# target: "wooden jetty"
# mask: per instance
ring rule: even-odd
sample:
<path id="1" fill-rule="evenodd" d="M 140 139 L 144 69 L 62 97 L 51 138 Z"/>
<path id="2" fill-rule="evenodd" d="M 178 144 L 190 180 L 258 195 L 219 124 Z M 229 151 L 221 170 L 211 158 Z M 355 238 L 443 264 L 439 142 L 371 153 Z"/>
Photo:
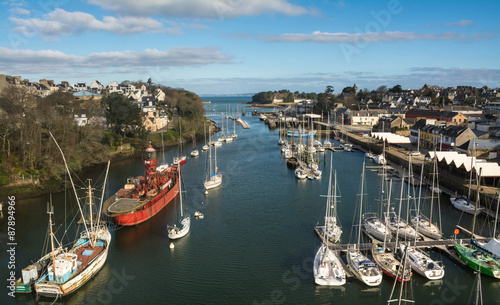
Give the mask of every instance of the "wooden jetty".
<path id="1" fill-rule="evenodd" d="M 458 257 L 454 249 L 454 239 L 437 240 L 433 240 L 421 235 L 421 240 L 416 242 L 415 246 L 416 248 L 431 249 L 443 253 L 461 267 L 467 267 L 467 263 Z M 327 241 L 329 248 L 339 256 L 347 252 L 348 244 L 338 244 Z M 359 250 L 364 251 L 369 251 L 372 249 L 373 243 L 381 243 L 381 242 L 369 235 L 364 230 L 363 232 L 372 239 L 372 242 L 366 243 L 361 243 L 359 246 Z M 394 252 L 396 243 L 394 240 L 390 242 L 386 242 L 386 248 Z M 322 239 L 323 234 L 321 229 L 315 227 L 314 232 Z M 477 238 L 477 235 L 475 241 L 485 242 L 489 241 L 489 239 L 482 237 Z M 468 238 L 466 239 L 459 239 L 463 243 L 470 243 L 472 239 Z M 462 228 L 464 231 L 468 231 Z"/>

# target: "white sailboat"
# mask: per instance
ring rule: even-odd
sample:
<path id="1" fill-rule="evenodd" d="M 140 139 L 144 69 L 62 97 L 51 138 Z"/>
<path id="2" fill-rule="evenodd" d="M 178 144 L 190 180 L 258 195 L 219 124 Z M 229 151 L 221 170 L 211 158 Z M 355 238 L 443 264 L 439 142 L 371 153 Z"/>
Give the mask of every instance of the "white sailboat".
<path id="1" fill-rule="evenodd" d="M 399 204 L 399 210 L 398 215 L 393 211 L 387 214 L 385 220 L 393 234 L 399 232 L 400 238 L 412 240 L 418 238 L 417 232 L 413 227 L 409 225 L 407 221 L 400 216 L 403 203 L 403 194 L 405 177 L 403 177 L 401 184 L 401 190 Z M 407 206 L 406 205 L 407 215 L 407 219 L 409 215 L 410 193 L 410 188 L 412 184 L 408 183 Z M 409 168 L 408 173 L 408 178 L 411 178 L 410 174 L 411 172 Z M 409 161 L 410 167 L 411 169 L 411 155 Z"/>
<path id="2" fill-rule="evenodd" d="M 331 199 L 336 197 L 336 191 L 332 197 L 331 195 L 332 161 L 331 159 L 330 173 L 329 188 L 327 200 L 327 206 L 325 214 L 325 225 L 323 229 L 322 244 L 316 253 L 313 265 L 313 271 L 315 283 L 319 285 L 330 286 L 340 286 L 346 284 L 346 279 L 345 272 L 338 257 L 328 246 L 329 241 L 333 239 L 337 241 L 340 239 L 341 230 L 336 224 L 336 214 L 333 209 Z M 335 179 L 335 189 L 336 190 L 336 177 Z M 335 221 L 331 218 L 335 216 Z"/>
<path id="3" fill-rule="evenodd" d="M 333 157 L 331 155 L 329 182 L 326 205 L 324 224 L 321 226 L 315 226 L 324 236 L 326 231 L 329 237 L 326 240 L 329 242 L 337 243 L 340 240 L 342 232 L 340 225 L 338 224 L 337 213 L 337 198 L 340 196 L 337 196 L 337 190 L 338 186 L 337 181 L 336 171 L 334 171 L 334 182 L 332 186 Z"/>
<path id="4" fill-rule="evenodd" d="M 471 157 L 471 163 L 469 183 L 468 192 L 468 196 L 466 197 L 462 195 L 453 197 L 450 197 L 450 201 L 455 208 L 466 213 L 471 214 L 476 216 L 481 213 L 482 208 L 479 204 L 477 205 L 470 200 L 471 194 L 471 187 L 473 172 L 475 158 L 475 143 L 473 140 L 473 157 Z"/>
<path id="5" fill-rule="evenodd" d="M 182 138 L 181 122 L 181 118 L 179 115 L 179 155 L 174 157 L 173 160 L 173 164 L 176 165 L 184 164 L 185 163 L 187 158 L 186 156 L 182 154 L 182 143 L 183 145 Z"/>
<path id="6" fill-rule="evenodd" d="M 358 235 L 357 240 L 357 244 L 349 244 L 347 251 L 347 257 L 348 267 L 358 280 L 369 286 L 377 286 L 381 284 L 382 280 L 382 274 L 378 267 L 359 250 L 361 236 L 362 214 L 362 210 L 364 190 L 365 161 L 363 162 L 363 166 L 361 178 L 359 216 L 359 222 L 357 231 Z"/>
<path id="7" fill-rule="evenodd" d="M 179 166 L 179 189 L 180 211 L 180 218 L 178 224 L 174 224 L 174 226 L 168 228 L 168 235 L 169 239 L 178 239 L 183 237 L 189 233 L 190 229 L 190 217 L 188 213 L 185 217 L 184 215 L 182 187 L 182 180 L 181 169 Z"/>
<path id="8" fill-rule="evenodd" d="M 375 238 L 381 241 L 387 240 L 391 240 L 391 231 L 387 227 L 380 219 L 379 214 L 372 212 L 367 213 L 363 214 L 363 222 L 364 228 L 366 233 Z M 386 200 L 384 196 L 387 190 L 386 171 L 385 166 L 382 168 L 380 201 L 380 216 L 382 216 L 383 207 Z M 383 152 L 385 154 L 385 144 Z"/>
<path id="9" fill-rule="evenodd" d="M 198 157 L 199 155 L 199 151 L 196 147 L 196 133 L 194 133 L 193 138 L 193 149 L 190 154 L 191 157 Z"/>
<path id="10" fill-rule="evenodd" d="M 400 244 L 400 249 L 402 256 L 407 251 L 411 267 L 414 271 L 430 280 L 437 280 L 443 278 L 445 273 L 443 266 L 439 263 L 433 260 L 428 254 L 417 248 L 411 246 L 407 246 L 403 244 Z"/>
<path id="11" fill-rule="evenodd" d="M 327 286 L 340 286 L 346 284 L 346 279 L 345 272 L 336 254 L 332 252 L 325 243 L 322 243 L 315 256 L 313 267 L 313 272 L 316 285 Z"/>
<path id="12" fill-rule="evenodd" d="M 387 163 L 387 161 L 385 157 L 385 142 L 384 140 L 383 146 L 383 150 L 382 154 L 376 155 L 374 155 L 372 159 L 376 164 L 381 165 L 386 165 Z"/>
<path id="13" fill-rule="evenodd" d="M 410 280 L 411 276 L 410 268 L 408 263 L 408 268 L 401 268 L 401 262 L 395 258 L 394 253 L 387 248 L 387 238 L 385 238 L 382 244 L 378 242 L 374 242 L 372 248 L 372 254 L 374 262 L 380 267 L 384 274 L 401 282 Z M 389 213 L 390 205 L 390 196 L 392 192 L 392 179 L 389 185 L 387 212 L 386 215 L 390 214 Z M 398 231 L 396 234 L 396 248 L 398 241 Z M 387 230 L 388 225 L 386 221 Z"/>
<path id="14" fill-rule="evenodd" d="M 300 180 L 305 179 L 307 178 L 307 174 L 305 170 L 301 167 L 300 167 L 295 170 L 295 177 Z"/>
<path id="15" fill-rule="evenodd" d="M 430 280 L 437 280 L 443 278 L 444 274 L 445 274 L 443 266 L 438 262 L 434 261 L 429 255 L 419 248 L 413 247 L 412 248 L 409 242 L 408 245 L 400 244 L 400 250 L 402 255 L 407 253 L 411 266 L 414 271 Z M 420 232 L 421 226 L 428 232 L 425 233 L 433 233 L 429 235 L 441 236 L 440 231 L 436 232 L 437 228 L 427 219 L 422 221 L 420 208 L 422 184 L 420 185 L 418 198 L 417 211 L 417 217 L 413 218 L 417 220 L 414 223 L 417 235 Z M 422 165 L 420 181 L 423 181 L 423 167 Z M 414 244 L 416 245 L 417 240 L 415 237 Z M 411 174 L 411 166 L 409 172 Z"/>
<path id="16" fill-rule="evenodd" d="M 209 148 L 208 144 L 207 146 L 206 135 L 206 125 L 204 121 L 204 137 L 205 141 L 203 146 L 202 147 L 202 152 L 207 151 Z"/>
<path id="17" fill-rule="evenodd" d="M 433 217 L 434 197 L 435 193 L 431 191 L 431 196 L 430 203 L 431 201 L 429 217 L 428 217 L 422 212 L 420 208 L 417 211 L 416 215 L 411 219 L 412 223 L 416 229 L 418 225 L 418 232 L 419 232 L 428 237 L 436 240 L 441 239 L 443 234 L 441 230 L 437 225 L 433 223 Z M 439 185 L 437 181 L 437 159 L 434 159 L 434 166 L 432 176 L 432 186 L 439 188 Z M 418 205 L 420 207 L 421 198 L 422 183 L 419 188 Z M 439 221 L 441 218 L 440 211 L 440 207 L 438 203 L 439 214 L 438 217 Z M 423 165 L 420 180 L 421 182 L 423 179 Z M 439 198 L 439 194 L 437 192 L 437 202 L 440 202 Z"/>
<path id="18" fill-rule="evenodd" d="M 111 240 L 111 235 L 108 229 L 101 221 L 102 204 L 105 190 L 102 190 L 101 203 L 97 213 L 98 217 L 94 223 L 92 208 L 94 204 L 93 200 L 94 196 L 90 181 L 87 190 L 90 222 L 88 226 L 81 204 L 62 150 L 56 142 L 56 144 L 62 154 L 66 170 L 70 179 L 71 183 L 82 219 L 85 230 L 81 232 L 79 237 L 70 250 L 63 250 L 61 254 L 54 248 L 54 234 L 52 230 L 52 215 L 54 212 L 52 207 L 48 208 L 51 243 L 51 261 L 46 270 L 35 283 L 34 287 L 38 297 L 41 296 L 53 298 L 59 298 L 70 294 L 82 286 L 96 274 L 102 267 L 106 261 Z M 109 170 L 109 161 L 108 163 L 104 185 L 106 185 L 107 177 Z M 51 137 L 56 140 L 50 132 Z"/>
<path id="19" fill-rule="evenodd" d="M 328 114 L 328 121 L 327 132 L 327 136 L 323 143 L 323 147 L 326 149 L 328 149 L 332 148 L 332 145 L 330 141 L 330 132 L 329 127 L 330 129 L 330 125 L 329 112 Z"/>
<path id="20" fill-rule="evenodd" d="M 208 169 L 206 174 L 206 178 L 204 182 L 204 186 L 205 190 L 209 190 L 217 187 L 221 185 L 222 181 L 222 174 L 218 172 L 217 162 L 217 158 L 216 149 L 217 145 L 214 145 L 214 159 L 212 163 L 212 149 L 210 146 L 208 156 L 209 160 L 208 165 Z M 209 129 L 209 137 L 211 137 L 210 127 Z"/>

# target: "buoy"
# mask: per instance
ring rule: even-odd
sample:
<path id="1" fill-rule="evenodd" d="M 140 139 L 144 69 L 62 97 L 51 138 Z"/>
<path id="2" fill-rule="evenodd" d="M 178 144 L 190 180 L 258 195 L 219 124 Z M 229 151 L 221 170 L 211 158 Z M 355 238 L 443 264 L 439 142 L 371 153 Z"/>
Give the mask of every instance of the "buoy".
<path id="1" fill-rule="evenodd" d="M 175 246 L 174 245 L 172 241 L 169 246 L 171 248 L 169 249 L 174 249 Z"/>
<path id="2" fill-rule="evenodd" d="M 204 202 L 200 203 L 203 205 Z"/>

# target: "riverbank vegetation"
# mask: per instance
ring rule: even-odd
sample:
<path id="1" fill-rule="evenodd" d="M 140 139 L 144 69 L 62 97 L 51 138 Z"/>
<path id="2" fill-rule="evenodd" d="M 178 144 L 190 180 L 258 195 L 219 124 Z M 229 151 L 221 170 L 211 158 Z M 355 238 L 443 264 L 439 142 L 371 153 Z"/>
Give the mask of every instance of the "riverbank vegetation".
<path id="1" fill-rule="evenodd" d="M 143 127 L 144 113 L 125 96 L 120 94 L 104 95 L 100 101 L 79 101 L 71 93 L 55 92 L 43 98 L 34 96 L 23 87 L 11 86 L 2 91 L 0 95 L 0 193 L 30 192 L 43 190 L 47 192 L 59 189 L 64 178 L 64 170 L 62 158 L 49 133 L 54 135 L 65 154 L 66 159 L 71 170 L 77 172 L 89 167 L 104 163 L 111 158 L 137 155 L 151 142 L 157 147 L 161 146 L 161 133 L 150 133 Z M 163 138 L 165 145 L 174 145 L 179 143 L 179 126 L 182 126 L 182 133 L 185 141 L 191 141 L 194 135 L 203 136 L 204 112 L 201 98 L 189 91 L 160 86 L 165 93 L 165 100 L 157 104 L 157 109 L 166 111 L 169 119 Z M 92 125 L 78 126 L 74 115 L 90 105 L 94 108 L 104 108 L 108 127 Z M 156 89 L 149 83 L 149 88 Z"/>

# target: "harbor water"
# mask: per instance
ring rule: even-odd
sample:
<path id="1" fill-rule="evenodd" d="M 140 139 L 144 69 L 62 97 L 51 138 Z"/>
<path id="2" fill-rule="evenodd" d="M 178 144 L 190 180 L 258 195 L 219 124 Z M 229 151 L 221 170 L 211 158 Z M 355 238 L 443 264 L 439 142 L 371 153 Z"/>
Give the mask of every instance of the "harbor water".
<path id="1" fill-rule="evenodd" d="M 241 118 L 248 122 L 251 128 L 245 130 L 236 126 L 237 139 L 216 149 L 218 166 L 223 175 L 222 186 L 205 194 L 203 184 L 208 152 L 200 153 L 199 158 L 189 158 L 182 168 L 185 202 L 191 215 L 191 232 L 184 238 L 173 241 L 175 248 L 170 250 L 166 227 L 177 222 L 178 200 L 172 202 L 152 219 L 138 226 L 112 228 L 112 239 L 106 264 L 98 274 L 76 292 L 55 302 L 55 304 L 365 304 L 387 304 L 394 282 L 385 277 L 380 287 L 368 288 L 352 278 L 341 288 L 322 287 L 315 285 L 312 271 L 313 258 L 321 242 L 315 235 L 313 226 L 323 221 L 327 193 L 330 156 L 333 153 L 333 166 L 337 173 L 341 198 L 338 207 L 343 243 L 349 243 L 355 208 L 364 156 L 362 152 L 327 152 L 320 156 L 320 167 L 323 171 L 323 178 L 312 181 L 295 179 L 293 170 L 288 169 L 277 145 L 278 130 L 269 130 L 257 116 L 250 116 L 252 108 L 243 108 L 247 115 Z M 47 204 L 50 197 L 46 195 L 16 201 L 15 228 L 16 248 L 15 263 L 16 277 L 34 259 L 40 257 L 48 225 Z M 409 287 L 417 304 L 466 304 L 473 294 L 474 273 L 470 269 L 460 267 L 443 254 L 432 252 L 431 256 L 445 265 L 445 278 L 431 283 L 415 273 Z M 142 175 L 144 170 L 141 159 L 131 159 L 112 164 L 109 173 L 108 195 L 115 193 L 130 176 Z M 53 194 L 54 222 L 59 237 L 68 226 L 70 240 L 74 240 L 73 224 L 64 220 L 64 215 L 74 211 L 74 203 L 69 192 Z M 442 195 L 440 205 L 444 238 L 450 238 L 457 223 L 465 227 L 471 227 L 472 215 L 464 215 L 452 207 L 447 196 Z M 233 112 L 251 97 L 216 98 L 203 98 L 212 102 L 207 107 L 207 115 L 219 125 L 226 120 L 221 113 L 230 108 Z M 377 172 L 367 169 L 364 207 L 372 212 L 378 210 L 381 185 L 381 178 Z M 500 304 L 500 281 L 482 275 L 483 298 L 486 304 Z M 4 208 L 0 224 L 2 232 L 1 273 L 3 279 L 8 279 L 7 224 L 6 201 L 4 197 Z M 19 295 L 14 298 L 10 297 L 4 281 L 0 304 L 37 304 L 33 295 Z M 79 179 L 98 178 L 105 168 L 101 167 L 88 172 Z M 393 202 L 398 203 L 401 181 L 393 181 Z M 477 224 L 486 234 L 491 223 L 480 217 Z M 165 159 L 171 162 L 179 148 L 165 150 Z M 205 219 L 194 219 L 194 211 L 203 212 Z M 183 152 L 188 156 L 193 146 L 187 143 Z M 38 304 L 51 304 L 53 300 L 41 299 Z M 233 122 L 229 120 L 229 133 L 233 132 Z M 163 159 L 162 150 L 157 153 Z"/>

